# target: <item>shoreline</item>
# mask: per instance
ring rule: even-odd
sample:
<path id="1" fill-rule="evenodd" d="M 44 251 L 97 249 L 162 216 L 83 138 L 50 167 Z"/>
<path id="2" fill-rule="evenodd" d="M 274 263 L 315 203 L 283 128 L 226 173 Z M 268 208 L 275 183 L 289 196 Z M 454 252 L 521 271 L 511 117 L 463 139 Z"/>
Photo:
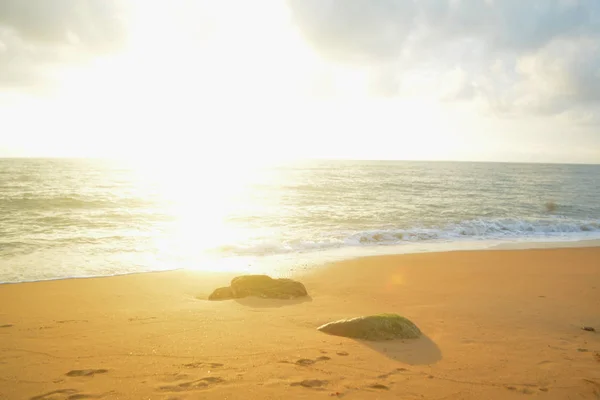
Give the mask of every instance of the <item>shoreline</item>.
<path id="1" fill-rule="evenodd" d="M 535 239 L 514 241 L 498 240 L 412 243 L 400 245 L 367 246 L 363 247 L 349 247 L 315 252 L 282 254 L 259 257 L 233 257 L 223 258 L 215 257 L 207 258 L 202 262 L 214 264 L 214 267 L 208 268 L 200 266 L 196 267 L 183 267 L 168 269 L 159 269 L 135 272 L 120 273 L 108 275 L 73 276 L 17 281 L 0 281 L 0 286 L 25 283 L 103 278 L 175 271 L 208 272 L 216 272 L 242 274 L 269 274 L 274 276 L 295 275 L 299 270 L 304 272 L 320 268 L 329 264 L 368 257 L 389 256 L 410 254 L 485 251 L 574 248 L 600 247 L 600 239 L 582 239 L 578 238 L 555 241 L 547 241 Z"/>

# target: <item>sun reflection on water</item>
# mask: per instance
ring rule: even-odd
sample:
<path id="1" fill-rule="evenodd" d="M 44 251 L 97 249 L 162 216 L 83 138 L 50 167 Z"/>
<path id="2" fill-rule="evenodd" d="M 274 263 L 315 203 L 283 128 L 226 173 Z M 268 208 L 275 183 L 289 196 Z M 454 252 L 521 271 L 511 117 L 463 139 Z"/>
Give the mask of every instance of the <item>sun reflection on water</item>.
<path id="1" fill-rule="evenodd" d="M 169 255 L 166 259 L 178 259 L 184 268 L 199 269 L 214 268 L 207 264 L 207 260 L 220 271 L 246 269 L 251 262 L 249 258 L 223 259 L 218 257 L 220 249 L 233 245 L 247 242 L 250 238 L 251 230 L 238 223 L 232 222 L 233 218 L 249 214 L 249 210 L 262 207 L 261 199 L 252 194 L 253 184 L 273 184 L 278 177 L 263 164 L 246 164 L 243 169 L 236 163 L 181 160 L 176 160 L 166 164 L 158 162 L 139 162 L 133 169 L 138 191 L 137 195 L 146 196 L 161 206 L 157 208 L 166 223 L 153 233 L 154 246 L 159 257 Z"/>

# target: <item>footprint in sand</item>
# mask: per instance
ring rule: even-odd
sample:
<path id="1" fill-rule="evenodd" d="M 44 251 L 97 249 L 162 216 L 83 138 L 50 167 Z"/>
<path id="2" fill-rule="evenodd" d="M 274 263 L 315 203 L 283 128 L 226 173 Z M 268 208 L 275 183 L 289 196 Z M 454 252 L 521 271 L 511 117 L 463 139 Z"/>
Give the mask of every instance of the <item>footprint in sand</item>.
<path id="1" fill-rule="evenodd" d="M 49 392 L 41 395 L 35 396 L 30 398 L 30 400 L 74 400 L 95 399 L 99 399 L 104 397 L 110 393 L 95 395 L 91 394 L 81 393 L 77 390 L 73 389 L 62 389 Z"/>
<path id="2" fill-rule="evenodd" d="M 595 353 L 594 357 L 597 362 L 600 362 L 600 353 Z"/>
<path id="3" fill-rule="evenodd" d="M 592 392 L 596 399 L 600 399 L 600 383 L 590 379 L 583 379 L 583 380 L 586 384 L 591 385 L 591 388 Z"/>
<path id="4" fill-rule="evenodd" d="M 153 320 L 158 318 L 156 317 L 133 317 L 128 319 L 129 322 L 144 321 Z"/>
<path id="5" fill-rule="evenodd" d="M 523 394 L 531 395 L 535 393 L 535 392 L 532 388 L 538 387 L 537 386 L 537 385 L 530 384 L 526 384 L 525 387 L 524 387 L 520 389 L 514 386 L 505 386 L 506 389 L 512 391 L 517 391 Z M 539 388 L 539 390 L 543 392 L 547 392 L 549 390 L 546 388 Z"/>
<path id="6" fill-rule="evenodd" d="M 0 325 L 0 328 L 9 328 L 13 326 L 12 324 L 3 324 L 5 325 Z"/>
<path id="7" fill-rule="evenodd" d="M 52 329 L 55 327 L 51 326 L 39 326 L 41 327 L 34 328 L 30 328 L 27 330 L 45 330 Z"/>
<path id="8" fill-rule="evenodd" d="M 66 376 L 73 377 L 91 377 L 97 374 L 103 374 L 108 372 L 108 370 L 104 369 L 87 369 L 85 370 L 73 370 L 66 373 Z"/>
<path id="9" fill-rule="evenodd" d="M 225 364 L 217 363 L 216 363 L 194 362 L 196 363 L 194 363 L 182 364 L 183 367 L 188 368 L 201 368 L 205 367 L 212 368 L 217 368 L 225 366 L 223 365 Z"/>
<path id="10" fill-rule="evenodd" d="M 295 362 L 296 365 L 307 366 L 315 364 L 315 360 L 309 359 L 300 359 Z"/>
<path id="11" fill-rule="evenodd" d="M 174 382 L 185 380 L 189 378 L 193 378 L 192 376 L 185 374 L 177 373 L 173 373 L 175 374 L 168 374 L 163 377 L 162 381 L 165 382 L 169 383 Z"/>
<path id="12" fill-rule="evenodd" d="M 104 395 L 94 395 L 82 393 L 80 394 L 75 394 L 68 397 L 67 400 L 75 400 L 94 399 L 99 399 L 104 397 Z"/>
<path id="13" fill-rule="evenodd" d="M 585 379 L 581 379 L 588 384 L 592 385 L 595 389 L 599 391 L 598 393 L 600 396 L 600 383 L 597 382 L 593 380 L 584 378 Z"/>
<path id="14" fill-rule="evenodd" d="M 305 380 L 298 382 L 291 383 L 290 386 L 299 386 L 307 388 L 313 388 L 317 389 L 322 388 L 322 387 L 327 385 L 329 382 L 325 380 L 311 379 L 309 380 Z"/>
<path id="15" fill-rule="evenodd" d="M 385 379 L 389 377 L 398 373 L 405 372 L 409 370 L 405 368 L 397 368 L 395 370 L 385 374 L 380 375 L 376 378 L 381 379 Z"/>
<path id="16" fill-rule="evenodd" d="M 314 360 L 312 359 L 300 359 L 295 362 L 296 365 L 305 366 L 309 366 L 314 364 L 317 362 L 322 361 L 326 361 L 331 360 L 331 358 L 327 356 L 320 356 Z M 281 361 L 281 363 L 289 363 L 286 361 Z"/>
<path id="17" fill-rule="evenodd" d="M 387 386 L 382 384 L 377 383 L 375 384 L 369 385 L 368 388 L 380 390 L 387 390 L 391 389 Z"/>
<path id="18" fill-rule="evenodd" d="M 74 389 L 63 389 L 61 390 L 57 390 L 36 396 L 30 398 L 30 400 L 57 400 L 68 399 L 72 395 L 78 394 L 78 391 Z"/>
<path id="19" fill-rule="evenodd" d="M 558 368 L 556 362 L 546 360 L 538 363 L 539 368 L 545 370 L 552 370 Z"/>
<path id="20" fill-rule="evenodd" d="M 168 385 L 159 387 L 159 390 L 165 392 L 177 392 L 192 391 L 201 389 L 205 389 L 213 385 L 226 382 L 225 380 L 219 377 L 207 377 L 200 379 L 181 383 L 173 385 Z"/>
<path id="21" fill-rule="evenodd" d="M 344 351 L 338 351 L 336 354 L 340 356 L 348 356 L 349 354 L 348 352 Z"/>
<path id="22" fill-rule="evenodd" d="M 55 322 L 59 324 L 76 323 L 85 323 L 89 321 L 87 320 L 60 320 L 58 321 Z"/>

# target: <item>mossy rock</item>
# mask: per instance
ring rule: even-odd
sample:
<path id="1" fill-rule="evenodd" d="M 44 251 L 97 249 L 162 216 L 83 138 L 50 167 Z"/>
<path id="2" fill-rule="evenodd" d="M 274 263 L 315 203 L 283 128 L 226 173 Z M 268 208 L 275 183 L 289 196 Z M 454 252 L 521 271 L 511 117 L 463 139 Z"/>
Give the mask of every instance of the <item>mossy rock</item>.
<path id="1" fill-rule="evenodd" d="M 414 339 L 419 338 L 422 334 L 418 327 L 409 320 L 401 316 L 394 314 L 380 314 L 378 315 L 368 316 L 336 321 L 320 326 L 317 330 L 333 335 L 358 339 L 376 341 L 399 339 Z"/>
<path id="2" fill-rule="evenodd" d="M 230 287 L 218 288 L 209 296 L 209 300 L 222 300 L 234 298 L 243 298 L 251 296 L 262 298 L 283 299 L 290 299 L 307 296 L 308 294 L 304 285 L 300 282 L 289 279 L 274 279 L 266 275 L 247 275 L 234 278 L 231 282 Z"/>
<path id="3" fill-rule="evenodd" d="M 266 275 L 248 275 L 234 278 L 231 282 L 231 288 L 235 298 L 241 298 L 251 296 L 266 298 L 286 299 L 307 296 L 307 291 L 302 283 L 289 279 L 274 279 Z"/>

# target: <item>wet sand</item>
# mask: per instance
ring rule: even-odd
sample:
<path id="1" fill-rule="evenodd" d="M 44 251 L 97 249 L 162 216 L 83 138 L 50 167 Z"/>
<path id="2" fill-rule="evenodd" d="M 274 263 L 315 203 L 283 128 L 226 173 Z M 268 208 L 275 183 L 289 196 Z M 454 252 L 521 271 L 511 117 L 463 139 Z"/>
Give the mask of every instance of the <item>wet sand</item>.
<path id="1" fill-rule="evenodd" d="M 80 279 L 0 285 L 0 399 L 283 399 L 343 398 L 348 399 L 524 399 L 600 399 L 600 333 L 581 330 L 585 325 L 600 330 L 600 248 L 572 248 L 564 249 L 468 251 L 370 257 L 334 263 L 315 271 L 293 276 L 305 283 L 311 297 L 292 301 L 249 298 L 219 302 L 205 300 L 214 288 L 228 284 L 231 274 L 178 271 L 103 278 Z M 385 312 L 399 313 L 415 322 L 426 335 L 418 340 L 375 343 L 325 335 L 315 328 L 331 320 Z"/>

